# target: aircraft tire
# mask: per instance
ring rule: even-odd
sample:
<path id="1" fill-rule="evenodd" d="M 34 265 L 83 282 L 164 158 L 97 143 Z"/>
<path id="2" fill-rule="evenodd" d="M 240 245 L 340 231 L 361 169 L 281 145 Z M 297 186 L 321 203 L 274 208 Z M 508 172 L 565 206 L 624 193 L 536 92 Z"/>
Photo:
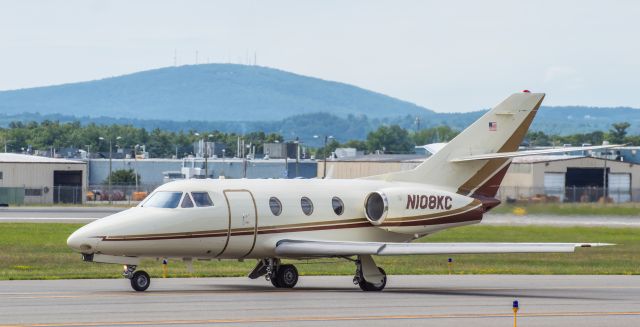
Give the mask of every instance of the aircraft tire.
<path id="1" fill-rule="evenodd" d="M 131 285 L 134 290 L 140 292 L 145 291 L 150 285 L 151 280 L 149 275 L 144 271 L 136 271 L 133 275 L 131 279 Z"/>
<path id="2" fill-rule="evenodd" d="M 366 281 L 363 276 L 361 271 L 359 276 L 360 280 L 358 284 L 362 291 L 381 291 L 385 288 L 387 280 L 387 276 L 385 271 L 382 268 L 378 267 L 380 273 L 384 275 L 384 278 L 382 282 L 378 284 L 374 284 Z"/>
<path id="3" fill-rule="evenodd" d="M 278 269 L 276 273 L 275 280 L 275 284 L 272 278 L 272 283 L 279 288 L 293 288 L 297 283 L 299 275 L 297 270 L 294 265 L 287 264 L 285 265 L 281 265 Z"/>
<path id="4" fill-rule="evenodd" d="M 279 285 L 278 280 L 275 276 L 271 278 L 270 281 L 274 287 L 279 288 L 281 288 L 280 283 Z"/>

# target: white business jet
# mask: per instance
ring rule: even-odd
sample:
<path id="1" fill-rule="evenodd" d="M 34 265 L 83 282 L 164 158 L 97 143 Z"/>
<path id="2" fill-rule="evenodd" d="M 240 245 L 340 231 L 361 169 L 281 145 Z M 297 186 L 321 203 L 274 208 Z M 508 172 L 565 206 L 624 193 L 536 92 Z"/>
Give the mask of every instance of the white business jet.
<path id="1" fill-rule="evenodd" d="M 375 264 L 373 256 L 432 254 L 572 252 L 575 248 L 604 245 L 595 243 L 410 243 L 415 240 L 444 229 L 479 223 L 485 213 L 500 203 L 494 196 L 514 156 L 614 147 L 616 145 L 516 152 L 524 137 L 545 95 L 525 91 L 512 95 L 484 115 L 415 169 L 358 179 L 345 180 L 329 179 L 290 180 L 256 179 L 186 180 L 170 182 L 159 187 L 138 206 L 93 222 L 77 230 L 67 240 L 69 247 L 83 254 L 83 261 L 124 264 L 123 276 L 130 279 L 133 290 L 144 291 L 150 286 L 150 276 L 145 272 L 137 269 L 141 258 L 179 258 L 186 261 L 214 259 L 257 259 L 257 265 L 248 275 L 253 279 L 263 276 L 277 288 L 293 288 L 298 280 L 298 272 L 294 265 L 281 263 L 281 259 L 343 258 L 355 262 L 354 282 L 364 291 L 380 291 L 386 286 L 386 272 Z"/>

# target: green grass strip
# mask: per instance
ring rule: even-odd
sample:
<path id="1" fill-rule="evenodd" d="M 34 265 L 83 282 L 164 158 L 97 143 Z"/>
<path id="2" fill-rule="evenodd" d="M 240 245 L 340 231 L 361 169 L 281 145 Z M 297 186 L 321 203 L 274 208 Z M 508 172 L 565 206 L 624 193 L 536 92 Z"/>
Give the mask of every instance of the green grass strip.
<path id="1" fill-rule="evenodd" d="M 518 226 L 482 226 L 478 225 L 451 229 L 420 239 L 425 242 L 602 242 L 619 244 L 611 247 L 578 249 L 576 253 L 562 254 L 520 254 L 403 256 L 393 257 L 377 257 L 377 262 L 390 274 L 448 274 L 447 257 L 453 257 L 453 273 L 459 274 L 640 274 L 640 229 L 629 228 Z M 65 279 L 88 278 L 120 278 L 121 265 L 82 262 L 79 254 L 71 251 L 66 245 L 67 236 L 82 225 L 77 224 L 21 223 L 0 223 L 0 279 Z M 195 273 L 189 274 L 182 262 L 172 259 L 169 263 L 169 277 L 208 276 L 245 276 L 253 267 L 255 260 L 241 262 L 229 260 L 194 261 Z M 314 261 L 294 261 L 302 275 L 351 275 L 354 271 L 354 264 L 336 259 L 322 259 Z M 155 277 L 161 277 L 161 262 L 151 259 L 143 261 L 141 267 Z"/>

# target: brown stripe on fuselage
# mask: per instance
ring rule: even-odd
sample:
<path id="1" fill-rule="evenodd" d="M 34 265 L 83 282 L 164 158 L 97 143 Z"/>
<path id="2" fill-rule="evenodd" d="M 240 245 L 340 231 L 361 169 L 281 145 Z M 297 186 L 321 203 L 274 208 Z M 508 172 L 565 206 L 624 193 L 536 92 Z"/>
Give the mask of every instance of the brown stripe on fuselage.
<path id="1" fill-rule="evenodd" d="M 473 190 L 477 188 L 482 182 L 486 180 L 498 170 L 506 161 L 511 159 L 505 158 L 498 159 L 489 159 L 487 163 L 466 182 L 459 187 L 457 193 L 464 195 L 468 195 Z M 498 153 L 503 152 L 512 152 L 516 151 L 524 138 L 544 98 L 544 96 L 535 106 L 508 140 L 503 145 L 498 151 Z"/>
<path id="2" fill-rule="evenodd" d="M 452 211 L 426 215 L 398 218 L 388 223 L 386 222 L 379 227 L 416 226 L 422 225 L 426 226 L 441 224 L 446 224 L 478 220 L 482 219 L 481 202 L 475 199 L 473 202 L 461 208 Z M 269 234 L 293 232 L 301 232 L 321 230 L 339 229 L 373 227 L 365 218 L 363 218 L 340 221 L 318 222 L 267 227 L 258 229 L 257 234 Z M 129 241 L 152 240 L 182 239 L 191 238 L 226 237 L 228 234 L 228 230 L 186 232 L 182 233 L 152 234 L 145 235 L 111 236 L 102 237 L 102 241 Z M 252 228 L 233 229 L 230 235 L 234 236 L 253 235 L 254 229 Z"/>

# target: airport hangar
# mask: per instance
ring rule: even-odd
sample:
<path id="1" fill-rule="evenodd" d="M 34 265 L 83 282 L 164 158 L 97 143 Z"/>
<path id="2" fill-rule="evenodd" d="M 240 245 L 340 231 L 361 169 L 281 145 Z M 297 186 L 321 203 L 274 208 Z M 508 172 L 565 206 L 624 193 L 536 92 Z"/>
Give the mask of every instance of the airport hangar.
<path id="1" fill-rule="evenodd" d="M 616 202 L 640 201 L 640 165 L 635 163 L 588 156 L 564 155 L 540 155 L 514 158 L 497 195 L 501 201 L 564 202 L 591 202 L 602 201 L 603 192 L 607 192 L 607 201 Z M 365 155 L 361 156 L 327 159 L 326 178 L 350 179 L 380 174 L 396 171 L 412 169 L 424 160 L 425 155 Z M 325 174 L 323 161 L 318 161 L 318 177 L 322 178 Z"/>
<path id="2" fill-rule="evenodd" d="M 80 161 L 10 153 L 0 153 L 0 205 L 37 203 L 38 204 L 69 203 L 82 203 L 85 197 L 81 190 L 86 189 L 87 166 L 86 162 Z"/>

